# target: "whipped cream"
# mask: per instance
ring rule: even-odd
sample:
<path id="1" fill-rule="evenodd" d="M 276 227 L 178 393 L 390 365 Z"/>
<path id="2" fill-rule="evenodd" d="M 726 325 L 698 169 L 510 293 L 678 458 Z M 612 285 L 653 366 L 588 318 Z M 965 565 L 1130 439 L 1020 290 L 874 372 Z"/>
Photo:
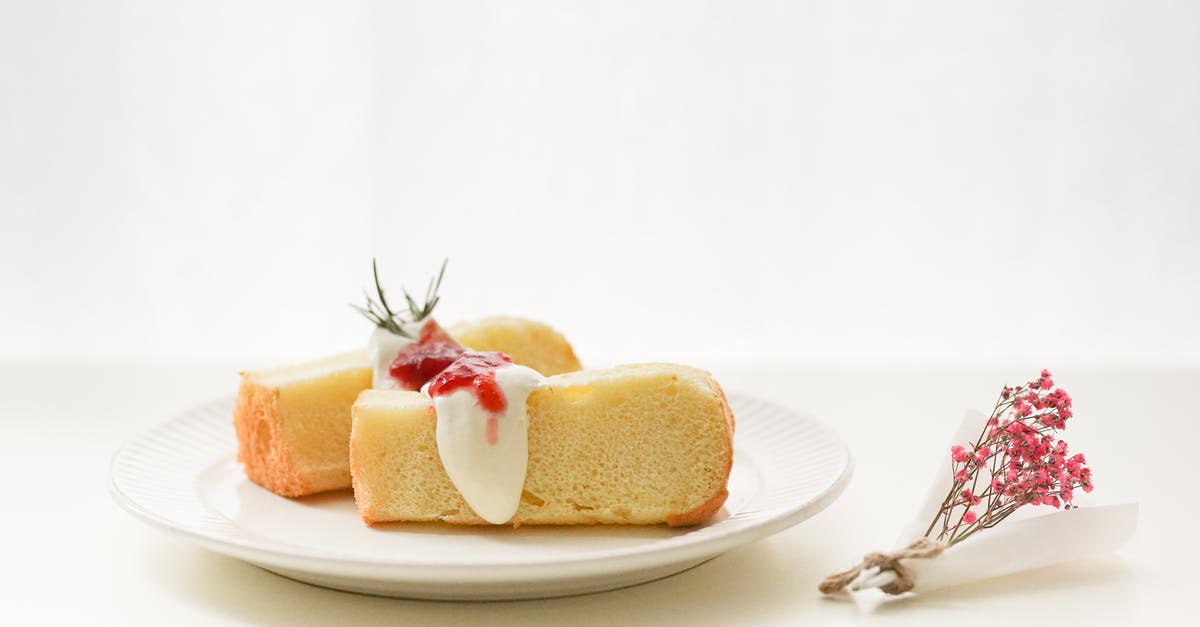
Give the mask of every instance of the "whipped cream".
<path id="1" fill-rule="evenodd" d="M 418 322 L 408 322 L 401 325 L 402 329 L 413 337 L 404 337 L 393 333 L 381 327 L 376 327 L 369 338 L 368 345 L 368 353 L 373 375 L 372 384 L 373 389 L 395 389 L 400 388 L 400 383 L 390 376 L 389 369 L 392 362 L 401 350 L 417 342 L 422 330 L 429 318 Z"/>
<path id="2" fill-rule="evenodd" d="M 544 377 L 530 368 L 509 363 L 494 370 L 495 382 L 505 397 L 506 405 L 502 412 L 493 412 L 483 408 L 471 388 L 459 388 L 447 394 L 440 394 L 433 397 L 437 418 L 436 435 L 438 450 L 443 466 L 452 482 L 472 509 L 481 517 L 492 524 L 502 524 L 509 521 L 518 509 L 527 470 L 528 455 L 526 401 L 529 394 L 544 383 Z"/>

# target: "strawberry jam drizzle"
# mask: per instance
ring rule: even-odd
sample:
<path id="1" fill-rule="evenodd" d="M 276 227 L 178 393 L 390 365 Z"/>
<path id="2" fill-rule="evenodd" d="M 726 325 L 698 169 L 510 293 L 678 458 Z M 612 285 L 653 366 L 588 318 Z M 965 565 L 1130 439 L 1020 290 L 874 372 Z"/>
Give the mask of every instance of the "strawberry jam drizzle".
<path id="1" fill-rule="evenodd" d="M 427 382 L 450 365 L 466 350 L 443 330 L 431 318 L 423 325 L 417 342 L 407 346 L 398 353 L 389 366 L 389 375 L 399 383 L 402 388 L 409 390 L 418 390 Z"/>
<path id="2" fill-rule="evenodd" d="M 460 389 L 469 390 L 476 398 L 477 403 L 489 414 L 487 421 L 485 435 L 488 445 L 498 444 L 498 417 L 507 409 L 507 399 L 503 391 L 496 382 L 495 373 L 498 368 L 513 363 L 511 358 L 500 352 L 464 352 L 455 362 L 434 377 L 429 389 L 429 395 L 434 396 L 448 395 Z"/>
<path id="3" fill-rule="evenodd" d="M 428 319 L 426 323 L 422 326 L 419 336 L 418 343 L 422 344 L 436 342 L 457 345 L 459 344 L 432 319 Z"/>

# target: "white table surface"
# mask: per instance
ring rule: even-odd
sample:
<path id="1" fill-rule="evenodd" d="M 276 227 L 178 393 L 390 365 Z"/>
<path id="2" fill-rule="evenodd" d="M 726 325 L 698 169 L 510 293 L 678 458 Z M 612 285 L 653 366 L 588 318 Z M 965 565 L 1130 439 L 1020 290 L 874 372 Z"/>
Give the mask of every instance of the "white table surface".
<path id="1" fill-rule="evenodd" d="M 989 406 L 1000 384 L 1028 379 L 1037 368 L 826 369 L 807 367 L 711 368 L 725 386 L 785 403 L 827 421 L 848 441 L 856 460 L 855 476 L 843 496 L 825 512 L 774 537 L 745 546 L 677 576 L 628 589 L 570 598 L 504 603 L 443 603 L 360 596 L 298 583 L 174 538 L 138 522 L 113 504 L 106 491 L 108 461 L 119 444 L 196 403 L 234 392 L 234 368 L 92 364 L 12 364 L 0 367 L 0 471 L 10 481 L 0 522 L 3 541 L 0 622 L 11 624 L 347 624 L 381 622 L 421 624 L 680 624 L 831 625 L 868 623 L 937 625 L 1038 624 L 1155 624 L 1189 622 L 1182 601 L 1193 586 L 1185 579 L 1198 558 L 1189 460 L 1198 431 L 1195 395 L 1200 389 L 1200 370 L 1057 370 L 1055 379 L 1074 396 L 1076 415 L 1066 433 L 1073 449 L 1087 453 L 1098 487 L 1078 504 L 1139 500 L 1141 523 L 1132 541 L 1118 554 L 939 592 L 891 604 L 866 615 L 850 604 L 819 598 L 814 587 L 824 575 L 852 564 L 866 551 L 887 547 L 912 509 L 964 408 Z"/>

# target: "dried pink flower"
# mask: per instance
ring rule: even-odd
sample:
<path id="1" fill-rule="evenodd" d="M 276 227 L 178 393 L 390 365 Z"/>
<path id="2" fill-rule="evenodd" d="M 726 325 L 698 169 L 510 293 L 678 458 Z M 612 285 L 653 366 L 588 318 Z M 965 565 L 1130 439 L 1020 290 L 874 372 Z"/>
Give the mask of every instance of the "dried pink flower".
<path id="1" fill-rule="evenodd" d="M 969 445 L 956 445 L 951 448 L 953 484 L 925 535 L 950 544 L 958 542 L 981 530 L 994 526 L 1020 507 L 1027 505 L 1071 508 L 1076 487 L 1089 494 L 1093 488 L 1091 473 L 1083 454 L 1070 455 L 1067 441 L 1055 437 L 1073 415 L 1071 397 L 1062 388 L 1055 388 L 1051 373 L 1044 369 L 1038 378 L 1016 387 L 1005 386 L 977 441 Z M 982 515 L 976 514 L 971 508 L 981 504 L 985 507 Z"/>

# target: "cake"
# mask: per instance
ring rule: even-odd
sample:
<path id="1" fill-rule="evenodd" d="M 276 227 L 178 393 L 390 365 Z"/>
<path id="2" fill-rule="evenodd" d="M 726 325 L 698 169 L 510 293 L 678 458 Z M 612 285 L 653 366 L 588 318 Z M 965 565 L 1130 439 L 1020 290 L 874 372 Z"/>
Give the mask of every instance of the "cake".
<path id="1" fill-rule="evenodd" d="M 662 524 L 684 527 L 709 520 L 724 504 L 733 457 L 734 418 L 720 385 L 705 371 L 673 364 L 643 364 L 549 376 L 526 396 L 524 409 L 528 427 L 528 459 L 524 482 L 511 524 Z M 487 522 L 471 508 L 447 473 L 438 449 L 438 417 L 433 399 L 425 393 L 393 390 L 364 390 L 353 404 L 350 440 L 350 464 L 358 513 L 367 524 L 391 521 L 440 521 L 457 524 L 483 524 Z"/>
<path id="2" fill-rule="evenodd" d="M 233 419 L 238 442 L 237 456 L 250 480 L 280 495 L 292 497 L 351 487 L 348 444 L 351 427 L 351 407 L 361 392 L 372 387 L 373 370 L 366 350 L 353 352 L 301 364 L 242 373 Z M 456 326 L 452 334 L 465 348 L 487 348 L 512 354 L 515 361 L 548 376 L 580 369 L 579 363 L 567 339 L 546 325 L 517 318 L 493 318 Z"/>
<path id="3" fill-rule="evenodd" d="M 534 369 L 546 376 L 580 370 L 580 362 L 560 334 L 547 325 L 516 317 L 496 316 L 472 322 L 460 323 L 450 328 L 450 334 L 465 346 L 477 351 L 498 351 L 509 355 L 516 363 L 525 365 L 538 364 Z"/>

